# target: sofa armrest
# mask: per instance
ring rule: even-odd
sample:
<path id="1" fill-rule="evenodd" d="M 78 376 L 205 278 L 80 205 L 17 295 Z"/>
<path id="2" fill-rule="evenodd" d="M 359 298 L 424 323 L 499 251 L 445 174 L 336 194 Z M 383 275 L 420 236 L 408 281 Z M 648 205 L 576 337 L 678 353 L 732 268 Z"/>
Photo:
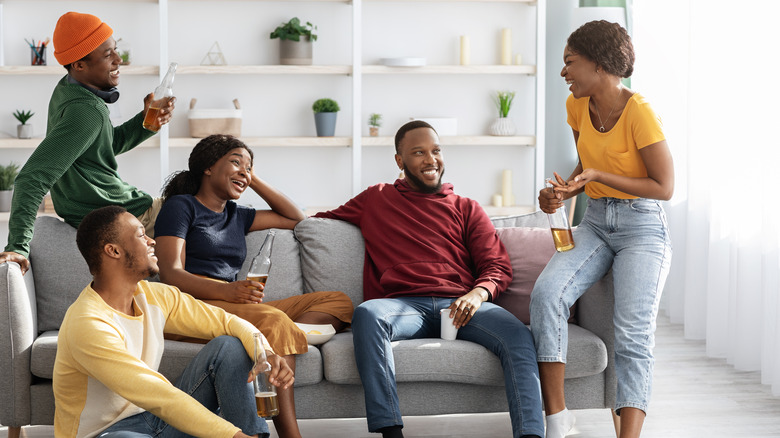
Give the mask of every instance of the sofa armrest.
<path id="1" fill-rule="evenodd" d="M 612 272 L 611 269 L 604 277 L 589 288 L 577 302 L 577 324 L 593 333 L 602 339 L 607 349 L 607 362 L 605 385 L 605 406 L 614 406 L 616 397 L 616 377 L 614 365 L 614 325 L 613 321 L 614 295 Z"/>
<path id="2" fill-rule="evenodd" d="M 30 388 L 32 380 L 30 364 L 32 345 L 37 333 L 36 302 L 32 268 L 23 276 L 18 263 L 0 263 L 0 368 L 6 376 L 0 380 L 0 424 L 11 426 L 21 426 L 30 424 Z"/>

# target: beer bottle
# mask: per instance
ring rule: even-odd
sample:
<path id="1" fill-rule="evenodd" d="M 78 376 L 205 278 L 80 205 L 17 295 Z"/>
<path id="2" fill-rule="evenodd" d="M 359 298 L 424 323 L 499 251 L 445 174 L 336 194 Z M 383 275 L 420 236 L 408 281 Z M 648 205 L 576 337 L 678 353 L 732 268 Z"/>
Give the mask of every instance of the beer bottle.
<path id="1" fill-rule="evenodd" d="M 257 413 L 259 417 L 272 417 L 279 415 L 279 406 L 277 397 L 276 388 L 269 382 L 269 373 L 272 368 L 270 364 L 267 360 L 262 333 L 257 332 L 253 334 L 254 348 L 254 371 L 258 373 L 253 380 L 253 387 L 256 401 Z"/>
<path id="2" fill-rule="evenodd" d="M 265 285 L 269 275 L 271 266 L 271 256 L 272 246 L 275 235 L 275 230 L 269 230 L 261 247 L 259 252 L 252 262 L 247 275 L 247 280 L 256 281 L 264 285 Z"/>
<path id="3" fill-rule="evenodd" d="M 561 205 L 553 214 L 548 214 L 548 217 L 555 247 L 557 252 L 564 252 L 574 248 L 575 246 L 566 208 L 565 205 Z M 546 184 L 546 188 L 552 189 L 553 187 L 551 182 L 547 179 Z"/>
<path id="4" fill-rule="evenodd" d="M 160 84 L 154 91 L 153 100 L 145 116 L 143 123 L 144 128 L 154 132 L 160 131 L 161 125 L 158 120 L 161 109 L 166 106 L 169 100 L 174 96 L 173 91 L 173 83 L 176 70 L 178 65 L 176 62 L 172 62 L 169 67 L 168 71 Z"/>

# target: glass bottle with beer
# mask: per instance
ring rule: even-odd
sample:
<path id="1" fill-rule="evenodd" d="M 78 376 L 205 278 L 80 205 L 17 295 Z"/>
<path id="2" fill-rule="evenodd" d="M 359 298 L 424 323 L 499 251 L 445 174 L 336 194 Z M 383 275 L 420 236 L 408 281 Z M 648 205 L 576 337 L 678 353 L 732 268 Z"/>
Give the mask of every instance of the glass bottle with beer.
<path id="1" fill-rule="evenodd" d="M 253 381 L 253 385 L 255 396 L 258 417 L 266 418 L 279 415 L 279 406 L 277 397 L 276 388 L 269 382 L 269 374 L 271 370 L 271 365 L 267 360 L 262 333 L 254 333 L 254 371 L 257 373 Z"/>
<path id="2" fill-rule="evenodd" d="M 557 252 L 564 252 L 573 249 L 575 246 L 566 208 L 565 205 L 561 205 L 554 213 L 548 214 L 548 218 L 555 246 Z M 552 182 L 548 179 L 546 182 L 546 188 L 553 190 Z"/>
<path id="3" fill-rule="evenodd" d="M 160 110 L 165 107 L 173 96 L 173 83 L 175 74 L 178 64 L 172 61 L 167 72 L 159 86 L 154 91 L 153 100 L 148 109 L 143 122 L 143 127 L 148 130 L 155 132 L 159 131 L 161 127 L 159 120 Z"/>
<path id="4" fill-rule="evenodd" d="M 259 282 L 265 286 L 267 281 L 271 266 L 271 253 L 275 232 L 274 230 L 269 230 L 266 236 L 259 252 L 252 262 L 247 275 L 247 280 Z"/>

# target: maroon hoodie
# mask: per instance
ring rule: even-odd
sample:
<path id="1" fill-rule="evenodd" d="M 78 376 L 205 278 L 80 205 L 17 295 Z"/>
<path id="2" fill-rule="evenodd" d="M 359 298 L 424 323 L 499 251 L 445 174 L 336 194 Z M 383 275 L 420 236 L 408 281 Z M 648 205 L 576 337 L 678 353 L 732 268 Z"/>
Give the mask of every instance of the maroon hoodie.
<path id="1" fill-rule="evenodd" d="M 411 296 L 460 297 L 478 286 L 486 288 L 494 298 L 509 285 L 512 273 L 508 255 L 487 215 L 478 203 L 470 199 L 454 194 L 452 184 L 443 184 L 439 193 L 426 194 L 412 189 L 405 180 L 399 179 L 393 184 L 380 184 L 370 187 L 337 209 L 319 213 L 315 217 L 337 219 L 353 223 L 361 229 L 365 242 L 364 287 L 364 299 Z"/>

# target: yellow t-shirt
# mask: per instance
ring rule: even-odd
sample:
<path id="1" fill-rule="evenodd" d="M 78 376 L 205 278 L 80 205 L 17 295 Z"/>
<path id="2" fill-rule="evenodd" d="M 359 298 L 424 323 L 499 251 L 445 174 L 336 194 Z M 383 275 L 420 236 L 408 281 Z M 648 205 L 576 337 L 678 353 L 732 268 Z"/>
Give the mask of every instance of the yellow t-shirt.
<path id="1" fill-rule="evenodd" d="M 163 332 L 193 336 L 208 340 L 221 334 L 238 337 L 251 357 L 254 349 L 253 334 L 257 329 L 249 323 L 216 307 L 204 303 L 165 284 L 140 281 L 134 294 L 134 308 L 136 316 L 129 316 L 113 309 L 88 285 L 66 313 L 58 335 L 58 347 L 54 366 L 53 387 L 55 399 L 55 437 L 94 437 L 106 428 L 120 420 L 147 410 L 180 431 L 199 437 L 231 437 L 240 429 L 209 410 L 187 394 L 178 389 L 157 371 L 164 349 Z M 268 343 L 263 339 L 266 349 L 270 350 Z"/>
<path id="2" fill-rule="evenodd" d="M 614 127 L 608 132 L 600 132 L 594 127 L 590 117 L 589 106 L 589 97 L 576 99 L 570 94 L 566 103 L 568 118 L 567 123 L 579 133 L 577 149 L 583 169 L 593 168 L 614 174 L 631 177 L 647 177 L 647 170 L 639 152 L 642 148 L 665 140 L 661 121 L 644 97 L 636 92 L 628 101 L 622 114 Z M 585 193 L 592 198 L 610 197 L 624 199 L 635 199 L 636 197 L 596 182 L 588 182 L 585 187 Z"/>

